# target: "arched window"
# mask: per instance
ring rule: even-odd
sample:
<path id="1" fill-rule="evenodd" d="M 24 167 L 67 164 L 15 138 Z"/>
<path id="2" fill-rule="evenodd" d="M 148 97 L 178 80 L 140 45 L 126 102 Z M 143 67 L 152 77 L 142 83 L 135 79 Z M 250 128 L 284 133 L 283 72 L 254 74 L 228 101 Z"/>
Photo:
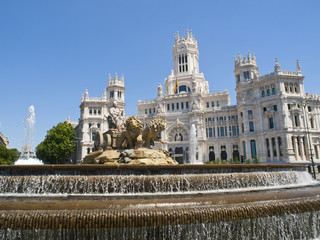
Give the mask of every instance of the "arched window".
<path id="1" fill-rule="evenodd" d="M 262 90 L 262 97 L 265 97 L 265 90 Z"/>
<path id="2" fill-rule="evenodd" d="M 267 95 L 270 96 L 270 89 L 268 87 L 267 91 Z"/>
<path id="3" fill-rule="evenodd" d="M 267 154 L 268 157 L 271 157 L 270 150 L 270 145 L 268 137 L 266 140 Z"/>
<path id="4" fill-rule="evenodd" d="M 277 155 L 276 143 L 275 138 L 272 138 L 272 142 L 273 156 L 276 157 Z"/>
<path id="5" fill-rule="evenodd" d="M 279 156 L 283 156 L 282 149 L 282 142 L 281 137 L 278 137 L 279 153 Z"/>
<path id="6" fill-rule="evenodd" d="M 183 141 L 183 135 L 181 133 L 177 133 L 175 136 L 174 140 L 177 141 Z"/>

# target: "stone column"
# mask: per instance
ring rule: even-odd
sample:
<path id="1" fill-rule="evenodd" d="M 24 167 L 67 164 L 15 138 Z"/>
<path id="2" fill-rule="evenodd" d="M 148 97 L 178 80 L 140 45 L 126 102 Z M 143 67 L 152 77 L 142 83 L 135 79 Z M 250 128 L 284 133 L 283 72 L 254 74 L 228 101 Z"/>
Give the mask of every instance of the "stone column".
<path id="1" fill-rule="evenodd" d="M 304 148 L 303 138 L 301 137 L 299 137 L 299 144 L 300 142 L 299 146 L 300 145 L 301 159 L 302 160 L 304 160 L 305 159 Z"/>
<path id="2" fill-rule="evenodd" d="M 296 160 L 299 160 L 300 156 L 299 154 L 298 143 L 298 137 L 296 136 L 294 136 L 294 148 Z"/>

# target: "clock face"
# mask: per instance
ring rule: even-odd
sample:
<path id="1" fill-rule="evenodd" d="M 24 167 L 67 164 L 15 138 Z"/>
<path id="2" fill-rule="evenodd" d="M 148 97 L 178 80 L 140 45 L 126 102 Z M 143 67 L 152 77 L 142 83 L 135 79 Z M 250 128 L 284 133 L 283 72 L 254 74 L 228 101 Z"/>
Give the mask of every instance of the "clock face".
<path id="1" fill-rule="evenodd" d="M 185 49 L 185 45 L 180 45 L 179 48 L 179 50 L 181 50 Z"/>

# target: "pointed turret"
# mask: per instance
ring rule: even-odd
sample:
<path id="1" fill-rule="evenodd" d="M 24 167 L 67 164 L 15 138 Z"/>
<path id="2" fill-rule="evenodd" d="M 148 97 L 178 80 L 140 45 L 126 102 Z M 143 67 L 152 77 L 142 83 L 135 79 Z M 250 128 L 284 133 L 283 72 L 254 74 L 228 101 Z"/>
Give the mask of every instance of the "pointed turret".
<path id="1" fill-rule="evenodd" d="M 241 53 L 239 51 L 238 56 L 238 60 L 235 56 L 234 60 L 235 64 L 235 69 L 234 71 L 237 84 L 242 82 L 244 81 L 253 80 L 257 74 L 258 69 L 259 69 L 256 64 L 256 59 L 255 54 L 254 54 L 253 58 L 249 49 L 247 56 L 248 57 L 242 57 Z"/>

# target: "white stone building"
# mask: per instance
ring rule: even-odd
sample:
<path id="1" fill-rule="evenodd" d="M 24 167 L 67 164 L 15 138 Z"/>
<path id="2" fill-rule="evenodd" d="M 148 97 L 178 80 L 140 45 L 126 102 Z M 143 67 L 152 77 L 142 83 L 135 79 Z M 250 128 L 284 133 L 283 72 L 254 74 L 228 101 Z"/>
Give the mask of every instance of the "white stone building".
<path id="1" fill-rule="evenodd" d="M 66 120 L 73 125 L 76 135 L 76 150 L 72 159 L 73 163 L 78 163 L 82 161 L 84 157 L 94 149 L 94 144 L 95 134 L 97 130 L 104 132 L 109 130 L 110 124 L 120 124 L 113 121 L 113 119 L 116 115 L 118 119 L 124 118 L 125 98 L 124 75 L 119 79 L 116 73 L 113 79 L 109 74 L 108 85 L 104 92 L 102 98 L 98 98 L 96 97 L 90 98 L 87 88 L 81 100 L 80 109 L 80 115 L 79 122 L 70 122 L 69 118 Z"/>
<path id="2" fill-rule="evenodd" d="M 163 147 L 173 154 L 177 161 L 184 163 L 190 162 L 189 156 L 190 142 L 190 127 L 195 124 L 197 131 L 197 157 L 200 162 L 218 159 L 223 160 L 243 156 L 252 160 L 256 155 L 260 162 L 292 162 L 309 161 L 312 153 L 315 160 L 319 162 L 319 150 L 320 128 L 319 110 L 320 96 L 305 94 L 302 74 L 298 60 L 296 73 L 282 70 L 277 60 L 273 72 L 265 75 L 260 75 L 256 61 L 256 57 L 248 53 L 247 58 L 240 55 L 234 59 L 235 67 L 234 71 L 237 97 L 237 105 L 230 105 L 230 97 L 228 91 L 209 93 L 209 85 L 204 76 L 199 70 L 199 52 L 197 42 L 192 33 L 187 32 L 186 39 L 176 34 L 173 49 L 173 59 L 174 65 L 169 76 L 164 80 L 164 89 L 160 83 L 158 87 L 158 95 L 153 101 L 138 101 L 138 115 L 145 125 L 155 116 L 163 118 L 168 128 L 161 134 L 164 141 Z M 308 129 L 310 130 L 311 150 L 309 146 Z M 174 91 L 177 83 L 177 92 Z"/>

